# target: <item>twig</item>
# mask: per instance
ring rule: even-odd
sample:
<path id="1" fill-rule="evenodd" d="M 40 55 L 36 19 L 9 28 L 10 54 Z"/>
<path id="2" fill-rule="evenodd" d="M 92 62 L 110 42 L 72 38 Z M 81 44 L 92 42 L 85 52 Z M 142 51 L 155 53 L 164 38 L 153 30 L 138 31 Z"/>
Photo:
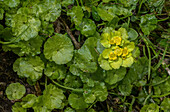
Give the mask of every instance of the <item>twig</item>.
<path id="1" fill-rule="evenodd" d="M 80 47 L 80 43 L 77 42 L 71 31 L 68 26 L 65 22 L 66 21 L 62 20 L 62 18 L 59 19 L 62 21 L 66 28 L 66 31 L 72 40 L 74 44 L 76 49 L 79 49 Z"/>
<path id="2" fill-rule="evenodd" d="M 37 93 L 37 96 L 40 96 L 41 95 L 41 91 L 40 86 L 38 82 L 38 80 L 36 84 L 34 87 Z"/>

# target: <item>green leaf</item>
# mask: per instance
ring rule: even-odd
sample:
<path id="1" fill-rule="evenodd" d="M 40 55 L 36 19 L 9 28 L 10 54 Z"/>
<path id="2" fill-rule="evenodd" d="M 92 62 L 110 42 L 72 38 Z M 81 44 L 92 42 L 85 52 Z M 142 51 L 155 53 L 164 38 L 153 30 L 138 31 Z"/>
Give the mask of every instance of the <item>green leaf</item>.
<path id="1" fill-rule="evenodd" d="M 98 63 L 99 63 L 101 68 L 105 70 L 112 70 L 112 66 L 111 68 L 109 61 L 105 60 L 103 60 L 101 54 L 98 59 Z"/>
<path id="2" fill-rule="evenodd" d="M 69 74 L 68 74 L 65 79 L 64 81 L 64 85 L 68 87 L 77 88 L 81 87 L 82 85 L 82 83 L 79 77 Z"/>
<path id="3" fill-rule="evenodd" d="M 128 39 L 131 41 L 134 40 L 138 37 L 138 33 L 132 28 L 130 28 L 128 32 L 128 37 L 129 35 Z"/>
<path id="4" fill-rule="evenodd" d="M 51 61 L 53 61 L 57 64 L 65 64 L 69 62 L 69 60 L 70 62 L 73 56 L 73 50 L 74 48 L 72 43 L 70 39 L 71 38 L 69 38 L 65 35 L 60 34 L 56 34 L 56 35 L 52 37 L 47 40 L 44 46 L 44 53 L 45 57 Z"/>
<path id="5" fill-rule="evenodd" d="M 64 65 L 57 65 L 54 63 L 47 63 L 46 67 L 44 71 L 44 74 L 50 78 L 52 79 L 56 79 L 61 80 L 65 78 L 66 73 L 66 69 L 65 69 Z"/>
<path id="6" fill-rule="evenodd" d="M 40 32 L 41 21 L 38 19 L 31 16 L 24 15 L 20 14 L 15 14 L 12 19 L 11 21 L 12 25 L 12 31 L 13 31 L 15 36 L 17 37 L 20 36 L 20 39 L 23 40 L 28 41 L 29 39 L 37 37 L 39 30 Z"/>
<path id="7" fill-rule="evenodd" d="M 43 99 L 45 102 L 44 101 L 44 106 L 48 107 L 47 108 L 51 110 L 54 109 L 59 109 L 62 105 L 63 100 L 65 99 L 65 95 L 64 95 L 62 90 L 57 88 L 57 87 L 51 84 L 49 84 L 45 90 L 43 92 Z"/>
<path id="8" fill-rule="evenodd" d="M 126 68 L 122 67 L 120 69 L 116 70 L 114 70 L 106 71 L 106 77 L 105 82 L 111 85 L 114 84 L 115 84 L 123 79 L 126 73 Z"/>
<path id="9" fill-rule="evenodd" d="M 140 111 L 141 112 L 159 112 L 159 106 L 156 104 L 152 103 L 148 105 L 144 105 Z"/>
<path id="10" fill-rule="evenodd" d="M 105 3 L 107 3 L 111 1 L 115 1 L 113 0 L 101 0 Z"/>
<path id="11" fill-rule="evenodd" d="M 46 21 L 41 21 L 41 27 L 42 29 L 40 31 L 41 34 L 45 34 L 51 36 L 52 36 L 54 32 L 54 28 L 53 24 L 50 23 Z"/>
<path id="12" fill-rule="evenodd" d="M 123 66 L 122 62 L 123 62 L 121 58 L 118 58 L 118 60 L 111 62 L 110 65 L 113 69 L 119 69 L 121 65 Z M 125 67 L 125 66 L 124 65 L 124 67 Z"/>
<path id="13" fill-rule="evenodd" d="M 80 25 L 79 23 L 78 30 L 82 31 L 81 32 L 81 34 L 87 36 L 85 37 L 92 36 L 96 31 L 96 27 L 95 22 L 90 19 L 88 19 L 84 18 L 81 23 Z"/>
<path id="14" fill-rule="evenodd" d="M 102 20 L 107 21 L 111 21 L 116 15 L 111 13 L 110 14 L 108 10 L 110 10 L 108 9 L 112 7 L 105 7 L 100 5 L 100 6 L 97 7 L 97 12 L 99 16 L 100 16 Z"/>
<path id="15" fill-rule="evenodd" d="M 124 67 L 129 67 L 133 64 L 134 60 L 133 57 L 129 57 L 125 59 L 124 58 L 122 65 Z"/>
<path id="16" fill-rule="evenodd" d="M 124 78 L 119 84 L 119 89 L 123 95 L 128 96 L 130 95 L 133 85 L 131 84 L 135 84 L 134 83 L 139 81 L 139 80 L 143 79 L 143 77 L 147 74 L 148 70 L 148 59 L 146 57 L 142 57 L 138 59 L 138 61 L 131 66 L 130 69 Z"/>
<path id="17" fill-rule="evenodd" d="M 138 58 L 140 56 L 140 52 L 139 47 L 135 47 L 135 48 L 132 53 L 132 55 L 134 58 Z"/>
<path id="18" fill-rule="evenodd" d="M 2 20 L 4 15 L 4 10 L 0 8 L 0 20 Z"/>
<path id="19" fill-rule="evenodd" d="M 20 4 L 20 0 L 4 0 L 4 3 L 8 6 L 12 8 L 18 6 Z"/>
<path id="20" fill-rule="evenodd" d="M 75 112 L 75 110 L 71 109 L 73 108 L 68 107 L 63 111 L 66 112 Z"/>
<path id="21" fill-rule="evenodd" d="M 12 107 L 12 112 L 26 112 L 28 111 L 24 108 L 22 106 L 20 102 L 16 102 Z"/>
<path id="22" fill-rule="evenodd" d="M 124 82 L 126 83 L 119 85 L 119 91 L 120 91 L 122 95 L 127 96 L 129 96 L 131 93 L 133 85 L 132 85 L 129 83 Z"/>
<path id="23" fill-rule="evenodd" d="M 21 104 L 23 108 L 29 108 L 33 107 L 33 106 L 36 101 L 37 97 L 33 94 L 26 94 L 28 95 L 23 98 L 22 97 L 22 101 Z"/>
<path id="24" fill-rule="evenodd" d="M 169 79 L 164 82 L 158 85 L 154 86 L 154 93 L 158 95 L 162 94 L 166 94 L 166 93 L 170 92 L 170 87 L 169 89 L 170 83 L 170 79 Z M 158 76 L 157 76 L 153 79 L 152 83 L 153 85 L 156 84 L 165 79 L 166 78 L 162 78 Z"/>
<path id="25" fill-rule="evenodd" d="M 164 8 L 165 0 L 148 0 L 146 1 L 150 8 L 150 11 L 153 12 L 157 12 L 161 14 L 162 12 L 163 6 Z"/>
<path id="26" fill-rule="evenodd" d="M 170 105 L 169 107 L 170 103 L 170 98 L 165 98 L 162 102 L 160 106 L 161 110 L 163 110 L 165 112 L 169 112 L 170 110 Z"/>
<path id="27" fill-rule="evenodd" d="M 26 90 L 24 86 L 19 83 L 13 83 L 11 84 L 7 87 L 5 92 L 9 100 L 14 100 L 21 99 L 24 95 L 26 92 Z"/>
<path id="28" fill-rule="evenodd" d="M 75 51 L 75 56 L 73 62 L 73 63 L 70 68 L 70 72 L 74 75 L 78 75 L 77 76 L 81 74 L 83 72 L 90 73 L 94 73 L 97 69 L 97 63 L 96 63 L 98 55 L 95 49 L 96 49 L 97 45 L 97 41 L 99 41 L 98 39 L 94 37 L 89 37 L 91 38 L 88 38 L 84 44 L 79 50 Z"/>
<path id="29" fill-rule="evenodd" d="M 97 12 L 97 9 L 94 5 L 92 8 L 92 16 L 95 21 L 99 21 L 100 19 L 100 17 Z"/>
<path id="30" fill-rule="evenodd" d="M 108 94 L 107 87 L 106 88 L 105 83 L 101 82 L 101 83 L 96 81 L 94 84 L 94 87 L 92 88 L 87 87 L 89 86 L 84 86 L 84 91 L 86 92 L 83 93 L 85 100 L 86 103 L 93 103 L 95 100 L 103 102 L 101 101 L 103 101 L 107 99 Z"/>
<path id="31" fill-rule="evenodd" d="M 149 35 L 151 31 L 153 31 L 156 27 L 157 29 L 157 22 L 158 22 L 156 17 L 154 16 L 156 15 L 145 14 L 147 15 L 141 16 L 140 24 L 139 25 L 142 30 L 142 31 L 145 35 Z"/>
<path id="32" fill-rule="evenodd" d="M 84 109 L 88 107 L 88 104 L 83 100 L 85 100 L 83 96 L 78 94 L 72 93 L 71 93 L 68 98 L 68 101 L 72 108 L 79 109 Z"/>
<path id="33" fill-rule="evenodd" d="M 34 112 L 50 112 L 53 111 L 49 109 L 45 106 L 46 102 L 43 98 L 43 95 L 39 96 L 38 96 L 34 105 L 33 106 Z"/>
<path id="34" fill-rule="evenodd" d="M 39 16 L 40 16 L 42 20 L 53 22 L 61 15 L 61 4 L 59 0 L 44 0 L 43 2 L 39 4 L 36 8 L 39 9 Z"/>
<path id="35" fill-rule="evenodd" d="M 81 22 L 83 18 L 84 14 L 82 8 L 79 6 L 74 6 L 74 7 L 66 13 L 68 14 L 66 15 L 71 16 L 71 20 L 76 24 L 74 25 L 79 25 Z"/>
<path id="36" fill-rule="evenodd" d="M 109 21 L 110 22 L 114 17 L 122 15 L 127 16 L 133 15 L 132 14 L 132 13 L 130 9 L 125 8 L 120 5 L 114 5 L 104 4 L 102 3 L 98 5 L 97 10 L 98 13 L 102 20 L 107 21 Z"/>
<path id="37" fill-rule="evenodd" d="M 74 4 L 75 0 L 63 0 L 62 2 L 62 6 L 66 7 L 72 4 Z"/>
<path id="38" fill-rule="evenodd" d="M 6 52 L 11 50 L 16 54 L 20 56 L 28 55 L 29 56 L 34 56 L 41 53 L 40 51 L 41 45 L 42 47 L 43 40 L 42 40 L 43 38 L 39 36 L 36 37 L 31 39 L 27 41 L 19 41 L 18 43 L 5 45 L 2 46 L 3 50 Z"/>
<path id="39" fill-rule="evenodd" d="M 31 79 L 31 81 L 35 82 L 36 81 L 40 78 L 41 78 L 44 67 L 44 64 L 42 60 L 37 56 L 35 57 L 27 57 L 23 58 L 25 57 L 21 58 L 23 57 L 17 59 L 14 63 L 13 66 L 13 70 L 21 77 L 25 77 Z"/>

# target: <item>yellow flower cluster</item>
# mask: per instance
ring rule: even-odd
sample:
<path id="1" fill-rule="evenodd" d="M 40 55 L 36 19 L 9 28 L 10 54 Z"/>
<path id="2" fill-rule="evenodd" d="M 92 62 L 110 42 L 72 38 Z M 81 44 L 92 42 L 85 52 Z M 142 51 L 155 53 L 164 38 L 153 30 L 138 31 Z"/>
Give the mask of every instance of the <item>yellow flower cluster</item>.
<path id="1" fill-rule="evenodd" d="M 111 52 L 110 52 L 109 56 L 109 60 L 116 60 L 118 57 L 119 56 L 123 57 L 122 58 L 122 59 L 126 59 L 126 57 L 128 54 L 129 53 L 127 47 L 121 48 L 117 46 L 116 47 L 114 50 L 114 53 L 113 51 Z"/>
<path id="2" fill-rule="evenodd" d="M 114 44 L 119 45 L 121 44 L 122 38 L 118 36 L 114 36 L 114 37 L 110 39 L 109 43 L 112 45 Z"/>

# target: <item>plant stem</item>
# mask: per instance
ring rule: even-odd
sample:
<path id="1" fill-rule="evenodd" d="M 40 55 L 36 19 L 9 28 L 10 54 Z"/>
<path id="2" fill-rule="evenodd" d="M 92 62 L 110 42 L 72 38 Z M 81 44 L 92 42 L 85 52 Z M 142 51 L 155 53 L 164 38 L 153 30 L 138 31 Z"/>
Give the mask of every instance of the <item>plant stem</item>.
<path id="1" fill-rule="evenodd" d="M 163 97 L 170 95 L 170 92 L 162 95 L 153 95 L 151 96 L 152 98 Z"/>
<path id="2" fill-rule="evenodd" d="M 54 84 L 62 88 L 70 90 L 77 92 L 83 92 L 83 89 L 76 89 L 64 86 L 58 83 L 52 79 L 51 79 Z"/>
<path id="3" fill-rule="evenodd" d="M 169 19 L 169 17 L 165 18 L 157 21 L 160 22 L 165 21 Z"/>
<path id="4" fill-rule="evenodd" d="M 81 6 L 85 6 L 83 4 L 83 2 L 84 1 L 80 0 Z"/>
<path id="5" fill-rule="evenodd" d="M 142 0 L 139 6 L 138 15 L 140 13 L 141 7 L 143 3 L 143 0 Z"/>
<path id="6" fill-rule="evenodd" d="M 159 68 L 163 61 L 166 53 L 167 51 L 168 45 L 167 45 L 164 51 L 163 56 L 161 60 L 159 62 L 154 68 L 154 70 L 157 70 Z"/>
<path id="7" fill-rule="evenodd" d="M 150 50 L 149 45 L 146 39 L 142 36 L 145 43 L 148 51 L 149 57 L 148 70 L 148 81 L 150 79 L 151 67 L 151 54 Z"/>
<path id="8" fill-rule="evenodd" d="M 158 82 L 158 83 L 151 85 L 154 86 L 155 86 L 165 82 L 166 81 L 170 78 L 170 76 L 166 77 L 168 78 L 163 79 L 163 80 Z"/>
<path id="9" fill-rule="evenodd" d="M 78 0 L 76 0 L 78 7 L 79 5 L 79 4 Z"/>

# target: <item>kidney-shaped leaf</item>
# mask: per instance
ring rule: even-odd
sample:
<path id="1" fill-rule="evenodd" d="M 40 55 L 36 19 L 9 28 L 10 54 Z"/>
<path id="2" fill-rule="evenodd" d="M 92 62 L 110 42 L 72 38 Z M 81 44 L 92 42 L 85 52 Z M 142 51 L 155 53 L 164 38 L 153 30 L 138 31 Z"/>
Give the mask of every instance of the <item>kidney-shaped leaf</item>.
<path id="1" fill-rule="evenodd" d="M 52 79 L 56 79 L 60 80 L 64 79 L 66 74 L 66 70 L 64 66 L 65 65 L 57 65 L 53 62 L 54 63 L 48 63 L 45 69 L 44 74 L 50 78 Z"/>
<path id="2" fill-rule="evenodd" d="M 62 90 L 57 88 L 57 87 L 51 84 L 50 83 L 44 91 L 43 94 L 43 101 L 45 101 L 44 104 L 47 108 L 52 110 L 53 109 L 57 109 L 61 107 L 62 105 L 62 101 L 64 100 L 65 96 L 66 95 L 64 95 Z"/>
<path id="3" fill-rule="evenodd" d="M 23 108 L 31 108 L 34 104 L 36 101 L 37 97 L 33 94 L 28 94 L 26 97 L 22 98 L 22 100 L 21 104 Z"/>
<path id="4" fill-rule="evenodd" d="M 95 33 L 96 29 L 96 25 L 95 25 L 94 21 L 93 21 L 90 19 L 83 19 L 81 23 L 78 27 L 79 30 L 80 28 L 81 34 L 82 34 L 86 36 L 86 37 L 91 36 Z"/>
<path id="5" fill-rule="evenodd" d="M 43 62 L 40 58 L 41 57 L 35 56 L 37 57 L 30 57 L 22 58 L 18 58 L 13 65 L 13 70 L 21 77 L 25 77 L 30 79 L 34 82 L 40 78 L 41 78 L 44 67 L 44 63 Z"/>
<path id="6" fill-rule="evenodd" d="M 25 40 L 26 41 L 37 36 L 40 29 L 41 23 L 41 21 L 39 19 L 29 16 L 21 14 L 18 14 L 14 15 L 14 16 L 11 21 L 12 25 L 12 30 L 14 33 L 14 35 L 18 37 L 19 35 L 21 39 L 21 40 Z"/>
<path id="7" fill-rule="evenodd" d="M 163 109 L 164 111 L 165 112 L 169 112 L 170 110 L 170 105 L 169 107 L 170 103 L 170 98 L 165 98 L 161 104 L 160 106 L 162 111 Z"/>
<path id="8" fill-rule="evenodd" d="M 83 12 L 82 8 L 79 6 L 74 6 L 72 9 L 67 12 L 67 15 L 71 16 L 71 20 L 74 21 L 75 25 L 79 25 L 81 22 L 84 15 Z"/>
<path id="9" fill-rule="evenodd" d="M 8 6 L 12 8 L 18 6 L 20 2 L 20 0 L 4 0 L 4 3 Z"/>
<path id="10" fill-rule="evenodd" d="M 73 48 L 74 48 L 72 43 L 70 39 L 66 36 L 61 34 L 56 34 L 56 35 L 52 37 L 47 40 L 44 46 L 44 53 L 45 57 L 51 61 L 53 61 L 57 64 L 65 64 L 69 62 L 69 60 L 70 62 L 73 56 Z"/>
<path id="11" fill-rule="evenodd" d="M 78 94 L 71 93 L 69 96 L 68 101 L 72 108 L 79 109 L 84 109 L 88 107 L 88 104 L 83 100 L 85 100 L 83 96 Z"/>
<path id="12" fill-rule="evenodd" d="M 122 67 L 120 69 L 116 70 L 114 70 L 114 69 L 110 71 L 106 71 L 106 72 L 107 78 L 106 76 L 105 82 L 111 85 L 116 83 L 122 80 L 124 77 L 126 73 L 126 68 Z"/>
<path id="13" fill-rule="evenodd" d="M 19 83 L 13 83 L 9 85 L 6 90 L 6 94 L 9 100 L 16 100 L 22 98 L 26 91 L 25 87 Z"/>

